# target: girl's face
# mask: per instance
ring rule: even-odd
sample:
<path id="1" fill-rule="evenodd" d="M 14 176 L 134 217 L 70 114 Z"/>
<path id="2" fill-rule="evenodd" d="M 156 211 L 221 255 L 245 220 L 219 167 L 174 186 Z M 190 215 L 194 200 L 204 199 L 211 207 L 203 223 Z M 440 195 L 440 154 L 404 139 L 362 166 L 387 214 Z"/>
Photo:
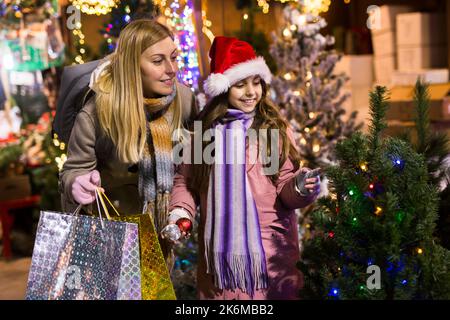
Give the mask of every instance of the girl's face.
<path id="1" fill-rule="evenodd" d="M 256 76 L 251 76 L 244 79 L 231 86 L 228 96 L 228 101 L 231 106 L 240 110 L 247 113 L 252 112 L 255 108 L 257 104 L 261 99 L 262 93 L 262 88 L 261 79 L 259 75 L 254 75 Z"/>
<path id="2" fill-rule="evenodd" d="M 171 38 L 168 37 L 160 41 L 149 47 L 142 53 L 141 58 L 140 65 L 144 97 L 151 98 L 153 97 L 170 95 L 172 93 L 176 75 L 178 70 L 177 57 L 178 55 L 177 48 Z"/>

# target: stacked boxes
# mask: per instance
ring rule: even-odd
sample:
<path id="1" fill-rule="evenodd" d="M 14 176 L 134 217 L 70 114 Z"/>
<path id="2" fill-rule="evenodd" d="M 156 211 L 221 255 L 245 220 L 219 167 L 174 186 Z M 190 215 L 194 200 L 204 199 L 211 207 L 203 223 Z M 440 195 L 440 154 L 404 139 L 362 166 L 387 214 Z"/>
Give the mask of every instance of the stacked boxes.
<path id="1" fill-rule="evenodd" d="M 371 27 L 372 41 L 374 52 L 374 71 L 377 84 L 388 85 L 391 83 L 391 78 L 393 71 L 397 69 L 396 57 L 397 55 L 396 18 L 397 15 L 412 11 L 408 6 L 391 6 L 385 5 L 380 7 L 374 14 L 375 22 L 379 21 Z"/>
<path id="2" fill-rule="evenodd" d="M 406 13 L 397 15 L 397 34 L 396 38 L 397 42 L 398 71 L 414 71 L 422 69 L 439 68 L 446 67 L 447 63 L 447 49 L 444 29 L 446 25 L 443 14 L 433 13 L 424 13 L 416 12 L 414 13 Z"/>
<path id="3" fill-rule="evenodd" d="M 373 55 L 344 55 L 336 65 L 334 71 L 336 74 L 345 73 L 350 78 L 349 80 L 342 89 L 341 94 L 350 94 L 350 96 L 343 105 L 343 107 L 346 111 L 346 116 L 350 115 L 354 111 L 358 111 L 358 116 L 357 120 L 364 123 L 369 111 L 369 97 L 368 92 L 370 91 L 373 84 Z"/>

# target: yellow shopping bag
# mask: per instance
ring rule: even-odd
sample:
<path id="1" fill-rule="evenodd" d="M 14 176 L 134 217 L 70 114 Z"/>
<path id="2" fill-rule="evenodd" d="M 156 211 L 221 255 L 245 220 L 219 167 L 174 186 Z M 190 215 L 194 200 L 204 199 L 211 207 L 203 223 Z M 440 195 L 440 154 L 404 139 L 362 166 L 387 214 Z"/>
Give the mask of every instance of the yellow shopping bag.
<path id="1" fill-rule="evenodd" d="M 140 250 L 141 270 L 141 287 L 143 300 L 176 300 L 176 296 L 167 266 L 162 251 L 154 224 L 149 214 L 143 214 L 120 216 L 115 208 L 103 192 L 99 191 L 100 199 L 108 219 L 138 224 Z M 110 217 L 103 198 L 107 200 L 116 213 L 117 217 Z"/>

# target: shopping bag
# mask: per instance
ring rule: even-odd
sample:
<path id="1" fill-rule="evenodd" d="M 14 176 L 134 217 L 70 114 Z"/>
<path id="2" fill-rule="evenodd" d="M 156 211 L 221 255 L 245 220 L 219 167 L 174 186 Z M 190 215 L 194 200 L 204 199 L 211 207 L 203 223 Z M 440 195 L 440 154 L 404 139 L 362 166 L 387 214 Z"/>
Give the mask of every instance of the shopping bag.
<path id="1" fill-rule="evenodd" d="M 141 279 L 142 300 L 176 300 L 176 296 L 170 276 L 158 238 L 158 235 L 152 219 L 149 214 L 136 214 L 138 215 L 117 216 L 111 217 L 114 220 L 133 223 L 138 225 L 139 234 Z M 102 194 L 105 199 L 112 205 L 106 195 Z"/>
<path id="2" fill-rule="evenodd" d="M 130 299 L 137 300 L 141 299 L 141 280 L 138 235 L 138 229 L 137 224 L 119 221 L 111 221 L 89 216 L 78 215 L 79 207 L 74 214 L 65 214 L 56 212 L 42 211 L 39 221 L 27 286 L 26 299 L 31 300 L 99 300 L 119 300 Z"/>
<path id="3" fill-rule="evenodd" d="M 175 292 L 171 281 L 169 272 L 167 267 L 153 222 L 149 214 L 141 214 L 137 215 L 116 217 L 112 219 L 136 223 L 138 226 L 139 232 L 139 236 L 141 267 L 141 280 L 142 300 L 175 300 L 176 298 Z"/>

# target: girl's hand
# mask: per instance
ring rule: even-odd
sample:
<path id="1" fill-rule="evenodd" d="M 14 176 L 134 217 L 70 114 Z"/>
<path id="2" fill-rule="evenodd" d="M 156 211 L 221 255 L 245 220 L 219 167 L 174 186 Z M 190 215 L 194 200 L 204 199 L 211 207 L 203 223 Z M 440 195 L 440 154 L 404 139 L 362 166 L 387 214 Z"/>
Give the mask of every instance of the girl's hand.
<path id="1" fill-rule="evenodd" d="M 96 169 L 86 174 L 82 175 L 76 177 L 72 185 L 72 194 L 73 198 L 78 204 L 85 205 L 89 204 L 95 201 L 95 194 L 96 190 L 100 185 L 100 174 Z M 102 188 L 99 189 L 103 192 L 105 191 Z"/>
<path id="2" fill-rule="evenodd" d="M 320 168 L 312 170 L 308 168 L 302 168 L 300 173 L 296 178 L 296 184 L 299 191 L 302 196 L 317 196 L 320 192 Z"/>

